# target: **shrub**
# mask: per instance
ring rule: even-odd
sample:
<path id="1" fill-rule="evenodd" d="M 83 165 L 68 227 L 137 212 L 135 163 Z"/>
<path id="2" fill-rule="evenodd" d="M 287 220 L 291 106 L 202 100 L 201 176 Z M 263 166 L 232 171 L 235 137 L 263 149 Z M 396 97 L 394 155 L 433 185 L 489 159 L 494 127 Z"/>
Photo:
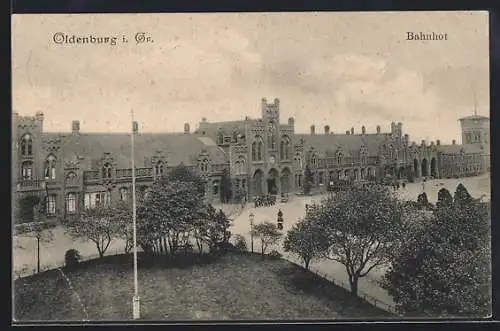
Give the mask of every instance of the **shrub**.
<path id="1" fill-rule="evenodd" d="M 282 254 L 281 254 L 277 251 L 276 250 L 272 250 L 268 255 L 271 259 L 280 259 L 282 256 Z"/>
<path id="2" fill-rule="evenodd" d="M 247 246 L 245 238 L 241 235 L 235 235 L 235 241 L 234 248 L 238 251 L 247 251 Z"/>
<path id="3" fill-rule="evenodd" d="M 74 249 L 70 249 L 66 251 L 65 256 L 65 266 L 69 268 L 75 267 L 79 262 L 81 258 L 81 256 L 78 250 Z"/>

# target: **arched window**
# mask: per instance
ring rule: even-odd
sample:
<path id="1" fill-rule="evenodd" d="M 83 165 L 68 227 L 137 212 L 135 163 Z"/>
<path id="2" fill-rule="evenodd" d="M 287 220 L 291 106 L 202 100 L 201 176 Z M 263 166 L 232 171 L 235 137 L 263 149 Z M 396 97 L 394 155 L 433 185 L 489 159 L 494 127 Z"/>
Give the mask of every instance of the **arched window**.
<path id="1" fill-rule="evenodd" d="M 280 141 L 280 156 L 281 160 L 288 160 L 290 155 L 290 141 L 287 136 L 285 136 L 282 139 L 281 143 Z"/>
<path id="2" fill-rule="evenodd" d="M 280 159 L 283 160 L 285 159 L 285 141 L 282 140 L 280 143 Z"/>
<path id="3" fill-rule="evenodd" d="M 21 178 L 24 180 L 29 180 L 33 179 L 33 162 L 29 161 L 26 161 L 22 163 L 21 168 Z"/>
<path id="4" fill-rule="evenodd" d="M 103 178 L 112 178 L 112 167 L 110 163 L 106 163 L 103 167 Z"/>
<path id="5" fill-rule="evenodd" d="M 157 162 L 155 166 L 155 176 L 162 177 L 164 173 L 164 162 L 160 160 L 160 161 Z"/>
<path id="6" fill-rule="evenodd" d="M 123 201 L 127 201 L 128 199 L 128 189 L 126 188 L 120 188 L 119 193 L 120 191 L 120 200 Z"/>
<path id="7" fill-rule="evenodd" d="M 66 199 L 66 207 L 67 213 L 72 214 L 76 213 L 76 194 L 74 193 L 68 193 Z"/>
<path id="8" fill-rule="evenodd" d="M 263 146 L 262 138 L 260 136 L 256 136 L 255 139 L 255 140 L 252 144 L 252 160 L 255 161 L 260 161 L 262 160 Z"/>
<path id="9" fill-rule="evenodd" d="M 245 159 L 240 157 L 238 161 L 236 161 L 236 173 L 238 174 L 242 174 L 246 173 L 245 168 Z"/>
<path id="10" fill-rule="evenodd" d="M 55 166 L 56 160 L 55 156 L 51 154 L 51 155 L 48 156 L 45 163 L 45 179 L 56 179 L 56 168 Z"/>
<path id="11" fill-rule="evenodd" d="M 30 134 L 25 134 L 21 139 L 20 144 L 21 154 L 24 156 L 31 156 L 32 154 L 32 138 Z"/>

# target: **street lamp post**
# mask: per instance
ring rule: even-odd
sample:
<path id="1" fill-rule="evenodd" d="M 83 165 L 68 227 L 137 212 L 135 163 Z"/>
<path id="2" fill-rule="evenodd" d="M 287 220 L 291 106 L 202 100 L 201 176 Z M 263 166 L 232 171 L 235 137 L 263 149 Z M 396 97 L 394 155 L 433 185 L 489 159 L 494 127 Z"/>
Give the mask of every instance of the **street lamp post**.
<path id="1" fill-rule="evenodd" d="M 132 114 L 132 124 L 131 147 L 131 152 L 132 174 L 132 192 L 133 214 L 133 260 L 134 282 L 133 310 L 133 319 L 140 319 L 140 298 L 138 294 L 138 281 L 137 258 L 137 249 L 136 226 L 136 194 L 135 171 L 134 148 L 134 137 L 138 130 L 138 125 L 133 119 L 133 111 Z"/>
<path id="2" fill-rule="evenodd" d="M 253 254 L 254 250 L 254 244 L 253 235 L 254 218 L 254 214 L 252 213 L 251 212 L 249 216 L 250 222 L 250 227 L 251 245 L 251 251 Z"/>

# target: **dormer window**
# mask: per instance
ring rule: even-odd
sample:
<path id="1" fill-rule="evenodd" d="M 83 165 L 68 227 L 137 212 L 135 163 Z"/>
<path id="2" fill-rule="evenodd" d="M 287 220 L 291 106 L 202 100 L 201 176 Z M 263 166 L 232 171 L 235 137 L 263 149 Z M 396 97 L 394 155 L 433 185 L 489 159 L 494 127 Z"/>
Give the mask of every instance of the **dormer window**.
<path id="1" fill-rule="evenodd" d="M 159 177 L 163 176 L 164 172 L 164 162 L 159 160 L 155 166 L 155 176 Z"/>
<path id="2" fill-rule="evenodd" d="M 337 164 L 340 165 L 342 164 L 343 157 L 342 153 L 338 153 L 337 156 Z"/>
<path id="3" fill-rule="evenodd" d="M 318 158 L 316 154 L 313 154 L 311 158 L 311 162 L 313 166 L 317 166 L 318 160 Z"/>
<path id="4" fill-rule="evenodd" d="M 103 178 L 112 178 L 112 167 L 110 163 L 106 163 L 103 168 Z"/>
<path id="5" fill-rule="evenodd" d="M 49 179 L 53 180 L 56 179 L 56 168 L 55 166 L 56 160 L 55 156 L 51 154 L 51 155 L 48 156 L 45 163 L 45 179 Z"/>
<path id="6" fill-rule="evenodd" d="M 203 172 L 208 172 L 209 168 L 209 160 L 205 158 L 205 160 L 204 158 L 200 164 L 200 170 Z"/>
<path id="7" fill-rule="evenodd" d="M 30 134 L 25 134 L 21 139 L 20 146 L 21 150 L 21 154 L 24 156 L 31 156 L 32 154 L 32 138 Z"/>

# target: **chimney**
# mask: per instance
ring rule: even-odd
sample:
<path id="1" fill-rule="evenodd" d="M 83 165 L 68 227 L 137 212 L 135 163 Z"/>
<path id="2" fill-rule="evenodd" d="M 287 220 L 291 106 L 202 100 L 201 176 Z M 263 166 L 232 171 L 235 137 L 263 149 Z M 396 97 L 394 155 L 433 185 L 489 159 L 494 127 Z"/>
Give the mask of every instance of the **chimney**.
<path id="1" fill-rule="evenodd" d="M 363 135 L 367 134 L 366 133 L 366 129 L 364 125 L 363 125 L 361 129 Z"/>
<path id="2" fill-rule="evenodd" d="M 454 138 L 452 141 L 453 146 L 454 145 L 456 144 L 456 140 Z"/>
<path id="3" fill-rule="evenodd" d="M 433 146 L 434 146 L 434 141 L 431 141 L 430 145 Z"/>
<path id="4" fill-rule="evenodd" d="M 310 131 L 311 135 L 314 135 L 315 133 L 315 126 L 313 125 L 310 126 Z"/>
<path id="5" fill-rule="evenodd" d="M 185 123 L 184 126 L 184 134 L 189 134 L 190 132 L 190 127 L 189 123 Z"/>
<path id="6" fill-rule="evenodd" d="M 404 139 L 407 143 L 409 140 L 409 135 L 407 134 L 404 135 Z"/>
<path id="7" fill-rule="evenodd" d="M 377 125 L 376 130 L 377 134 L 380 134 L 381 133 L 381 129 L 380 125 Z"/>
<path id="8" fill-rule="evenodd" d="M 295 123 L 294 117 L 289 117 L 288 120 L 288 125 L 293 128 L 294 127 L 294 123 Z"/>
<path id="9" fill-rule="evenodd" d="M 43 132 L 43 128 L 44 114 L 43 112 L 36 112 L 36 116 L 35 116 L 41 131 Z"/>
<path id="10" fill-rule="evenodd" d="M 324 130 L 325 135 L 328 135 L 330 132 L 330 127 L 327 125 L 325 125 Z"/>
<path id="11" fill-rule="evenodd" d="M 137 134 L 138 132 L 138 123 L 137 121 L 133 121 L 132 126 L 132 130 L 134 134 Z"/>
<path id="12" fill-rule="evenodd" d="M 267 104 L 267 100 L 266 98 L 262 98 L 261 101 L 262 109 L 264 109 Z"/>
<path id="13" fill-rule="evenodd" d="M 439 146 L 440 146 L 440 142 L 439 138 L 436 142 L 436 145 Z"/>
<path id="14" fill-rule="evenodd" d="M 72 133 L 75 134 L 79 134 L 80 130 L 80 122 L 78 120 L 74 120 L 73 122 L 72 120 Z"/>
<path id="15" fill-rule="evenodd" d="M 350 135 L 350 131 L 348 130 L 346 130 L 346 135 Z"/>
<path id="16" fill-rule="evenodd" d="M 424 140 L 421 141 L 421 146 L 425 146 L 426 145 L 426 141 Z"/>
<path id="17" fill-rule="evenodd" d="M 202 123 L 206 123 L 207 121 L 206 117 L 203 117 L 202 119 Z"/>
<path id="18" fill-rule="evenodd" d="M 352 127 L 351 130 L 351 135 L 354 135 L 354 127 Z"/>
<path id="19" fill-rule="evenodd" d="M 279 107 L 280 102 L 278 98 L 275 98 L 274 100 L 274 104 L 278 109 Z"/>
<path id="20" fill-rule="evenodd" d="M 35 116 L 37 120 L 43 122 L 44 118 L 44 113 L 42 112 L 36 112 L 36 116 Z"/>

